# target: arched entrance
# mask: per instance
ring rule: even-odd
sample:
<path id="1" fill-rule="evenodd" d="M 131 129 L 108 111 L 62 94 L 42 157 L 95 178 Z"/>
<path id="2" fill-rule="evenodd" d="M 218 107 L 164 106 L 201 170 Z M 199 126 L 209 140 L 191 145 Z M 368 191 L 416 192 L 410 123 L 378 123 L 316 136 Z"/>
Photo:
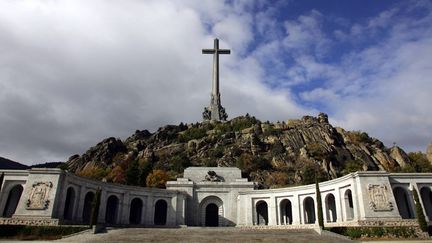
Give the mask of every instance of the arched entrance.
<path id="1" fill-rule="evenodd" d="M 72 220 L 73 218 L 73 212 L 75 201 L 75 190 L 71 187 L 69 187 L 67 191 L 65 203 L 63 215 L 63 219 L 68 220 Z"/>
<path id="2" fill-rule="evenodd" d="M 396 202 L 399 212 L 400 216 L 404 219 L 410 219 L 414 218 L 414 213 L 410 205 L 410 202 L 408 194 L 405 189 L 404 189 L 400 187 L 397 187 L 393 189 L 393 192 Z"/>
<path id="3" fill-rule="evenodd" d="M 215 227 L 219 226 L 219 209 L 217 205 L 213 203 L 211 203 L 206 206 L 205 222 L 205 226 Z"/>
<path id="4" fill-rule="evenodd" d="M 268 225 L 268 206 L 266 202 L 264 201 L 258 201 L 256 205 L 256 213 L 257 217 L 256 222 L 257 225 Z"/>
<path id="5" fill-rule="evenodd" d="M 283 225 L 287 225 L 292 224 L 292 205 L 290 200 L 286 199 L 285 199 L 281 201 L 280 206 L 280 213 L 281 217 L 280 218 L 281 222 L 279 222 Z"/>
<path id="6" fill-rule="evenodd" d="M 430 188 L 428 187 L 424 187 L 420 189 L 420 193 L 423 204 L 423 206 L 426 212 L 427 218 L 428 216 L 429 221 L 432 221 L 432 192 Z"/>
<path id="7" fill-rule="evenodd" d="M 82 218 L 83 218 L 83 223 L 88 224 L 90 223 L 91 216 L 92 210 L 92 203 L 94 199 L 95 194 L 92 192 L 88 192 L 85 197 L 84 202 Z"/>
<path id="8" fill-rule="evenodd" d="M 306 197 L 303 202 L 305 224 L 314 224 L 316 219 L 315 214 L 314 200 L 310 197 Z"/>
<path id="9" fill-rule="evenodd" d="M 220 226 L 225 226 L 229 225 L 229 222 L 224 220 L 224 217 L 223 202 L 219 197 L 215 196 L 209 196 L 205 198 L 200 202 L 200 204 L 201 222 L 199 223 L 203 226 L 215 227 Z"/>
<path id="10" fill-rule="evenodd" d="M 118 199 L 115 195 L 111 195 L 108 199 L 107 201 L 105 218 L 105 222 L 109 224 L 116 224 L 117 222 L 117 218 L 118 204 L 119 200 Z"/>
<path id="11" fill-rule="evenodd" d="M 345 209 L 346 219 L 347 221 L 352 220 L 353 220 L 354 216 L 354 212 L 353 203 L 352 194 L 350 189 L 347 189 L 345 192 L 344 197 Z"/>
<path id="12" fill-rule="evenodd" d="M 131 202 L 129 219 L 129 223 L 132 224 L 140 224 L 141 222 L 142 212 L 143 204 L 142 200 L 138 198 L 134 198 Z"/>
<path id="13" fill-rule="evenodd" d="M 23 191 L 23 187 L 20 185 L 15 185 L 9 192 L 5 207 L 3 213 L 3 217 L 10 218 L 15 212 L 17 207 Z"/>
<path id="14" fill-rule="evenodd" d="M 326 216 L 327 222 L 336 222 L 337 218 L 336 209 L 335 197 L 331 193 L 327 195 L 325 200 L 326 206 Z"/>
<path id="15" fill-rule="evenodd" d="M 166 224 L 167 216 L 167 203 L 166 201 L 161 199 L 162 200 L 158 200 L 155 205 L 154 222 L 155 225 L 164 225 Z"/>

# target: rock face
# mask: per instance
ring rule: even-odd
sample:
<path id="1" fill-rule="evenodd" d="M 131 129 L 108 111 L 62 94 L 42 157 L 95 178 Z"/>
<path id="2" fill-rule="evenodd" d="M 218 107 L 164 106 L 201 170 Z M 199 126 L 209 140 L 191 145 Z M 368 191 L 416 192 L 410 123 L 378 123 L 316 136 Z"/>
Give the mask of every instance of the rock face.
<path id="1" fill-rule="evenodd" d="M 350 132 L 340 128 L 336 128 L 329 124 L 327 114 L 321 113 L 318 117 L 306 116 L 300 119 L 274 123 L 262 122 L 248 115 L 235 118 L 228 122 L 200 123 L 184 125 L 169 125 L 161 128 L 153 134 L 147 131 L 137 131 L 130 137 L 123 141 L 113 138 L 106 139 L 91 148 L 81 156 L 77 155 L 72 156 L 67 163 L 71 171 L 78 173 L 89 166 L 95 166 L 108 170 L 119 165 L 127 166 L 130 161 L 137 161 L 150 167 L 171 171 L 180 175 L 186 166 L 236 166 L 242 169 L 243 173 L 264 187 L 274 187 L 278 185 L 297 184 L 305 183 L 306 179 L 310 177 L 310 167 L 326 179 L 331 179 L 358 170 L 382 170 L 393 171 L 410 163 L 407 155 L 402 149 L 395 147 L 388 149 L 379 140 L 369 137 L 365 132 Z"/>
<path id="2" fill-rule="evenodd" d="M 430 143 L 427 148 L 426 153 L 427 158 L 432 165 L 432 143 Z"/>

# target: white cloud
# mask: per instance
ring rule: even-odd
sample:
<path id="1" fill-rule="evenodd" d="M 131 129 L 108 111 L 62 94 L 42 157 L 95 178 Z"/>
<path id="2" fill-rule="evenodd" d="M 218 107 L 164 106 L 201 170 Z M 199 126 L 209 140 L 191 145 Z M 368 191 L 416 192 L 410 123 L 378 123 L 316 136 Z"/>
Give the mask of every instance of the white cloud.
<path id="1" fill-rule="evenodd" d="M 252 39 L 251 18 L 242 8 L 251 8 L 248 2 L 225 5 L 219 1 L 124 1 L 120 2 L 96 0 L 90 1 L 0 1 L 0 94 L 0 155 L 26 163 L 65 160 L 74 153 L 81 153 L 105 137 L 112 136 L 125 138 L 138 129 L 155 129 L 168 123 L 193 122 L 200 121 L 203 107 L 208 105 L 210 97 L 212 57 L 201 54 L 201 48 L 211 48 L 213 36 L 221 36 L 221 48 L 234 48 L 232 55 L 221 57 L 221 76 L 222 102 L 231 118 L 247 112 L 263 119 L 287 119 L 287 116 L 300 115 L 304 111 L 295 104 L 288 93 L 271 90 L 263 85 L 261 68 L 254 58 L 247 57 L 243 59 L 238 56 L 241 49 L 246 47 Z"/>

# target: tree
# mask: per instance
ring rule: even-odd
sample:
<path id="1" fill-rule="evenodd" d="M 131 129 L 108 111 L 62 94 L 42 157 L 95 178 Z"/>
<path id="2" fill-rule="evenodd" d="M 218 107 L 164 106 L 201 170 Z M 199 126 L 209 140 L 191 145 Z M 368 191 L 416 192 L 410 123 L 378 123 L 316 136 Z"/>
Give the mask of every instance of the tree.
<path id="1" fill-rule="evenodd" d="M 132 162 L 131 163 L 127 169 L 125 175 L 126 176 L 125 180 L 127 185 L 135 185 L 135 186 L 139 185 L 140 177 L 139 162 L 136 160 Z"/>
<path id="2" fill-rule="evenodd" d="M 0 176 L 0 188 L 1 190 L 2 186 L 4 178 L 4 172 L 2 172 Z"/>
<path id="3" fill-rule="evenodd" d="M 322 208 L 321 194 L 320 192 L 318 180 L 317 179 L 315 183 L 316 187 L 316 192 L 317 208 L 318 223 L 320 227 L 324 227 L 323 211 Z"/>
<path id="4" fill-rule="evenodd" d="M 428 231 L 428 227 L 423 210 L 420 202 L 418 194 L 416 189 L 413 189 L 413 195 L 415 203 L 416 212 L 417 218 L 419 225 L 420 229 L 424 232 L 426 232 Z"/>
<path id="5" fill-rule="evenodd" d="M 125 170 L 120 165 L 116 165 L 108 175 L 107 178 L 108 180 L 114 182 L 114 183 L 125 184 L 126 180 Z"/>
<path id="6" fill-rule="evenodd" d="M 96 193 L 92 203 L 92 207 L 91 218 L 90 227 L 97 224 L 99 211 L 100 206 L 101 194 L 101 188 L 98 188 L 96 191 Z"/>
<path id="7" fill-rule="evenodd" d="M 146 181 L 146 185 L 149 187 L 164 188 L 166 188 L 166 183 L 170 178 L 170 177 L 166 171 L 160 170 L 153 170 L 147 177 Z"/>
<path id="8" fill-rule="evenodd" d="M 419 151 L 417 152 L 412 152 L 408 153 L 408 156 L 410 160 L 411 164 L 410 164 L 406 166 L 408 168 L 403 168 L 403 171 L 408 172 L 432 172 L 432 166 L 431 162 L 428 161 L 426 154 L 423 153 Z"/>

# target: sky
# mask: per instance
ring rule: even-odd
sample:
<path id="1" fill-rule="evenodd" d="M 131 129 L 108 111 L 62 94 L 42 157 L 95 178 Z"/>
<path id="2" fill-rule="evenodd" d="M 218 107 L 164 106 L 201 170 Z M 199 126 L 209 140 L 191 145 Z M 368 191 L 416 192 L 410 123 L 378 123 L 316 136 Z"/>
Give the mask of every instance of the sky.
<path id="1" fill-rule="evenodd" d="M 263 121 L 284 121 L 327 112 L 331 124 L 350 130 L 359 130 L 379 139 L 389 148 L 395 143 L 407 151 L 424 151 L 432 138 L 432 1 L 417 1 L 359 0 L 331 1 L 248 0 L 242 1 L 178 0 L 61 0 L 1 0 L 0 5 L 0 156 L 27 164 L 67 160 L 72 154 L 82 154 L 90 147 L 107 137 L 127 138 L 138 129 L 154 132 L 157 128 L 169 124 L 201 122 L 203 109 L 210 103 L 212 56 L 200 54 L 203 48 L 212 48 L 214 38 L 220 38 L 220 48 L 231 49 L 231 55 L 220 55 L 220 81 L 221 99 L 230 119 L 248 113 Z"/>

